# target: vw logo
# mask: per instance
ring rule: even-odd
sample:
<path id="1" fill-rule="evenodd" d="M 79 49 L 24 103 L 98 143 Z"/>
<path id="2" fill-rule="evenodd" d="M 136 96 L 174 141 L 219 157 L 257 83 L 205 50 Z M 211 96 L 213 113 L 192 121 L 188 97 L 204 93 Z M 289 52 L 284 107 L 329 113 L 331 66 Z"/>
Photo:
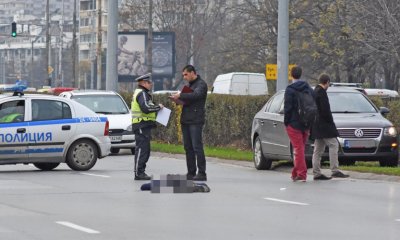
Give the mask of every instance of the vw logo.
<path id="1" fill-rule="evenodd" d="M 362 130 L 361 129 L 357 129 L 354 131 L 354 135 L 359 138 L 363 137 L 364 134 Z"/>

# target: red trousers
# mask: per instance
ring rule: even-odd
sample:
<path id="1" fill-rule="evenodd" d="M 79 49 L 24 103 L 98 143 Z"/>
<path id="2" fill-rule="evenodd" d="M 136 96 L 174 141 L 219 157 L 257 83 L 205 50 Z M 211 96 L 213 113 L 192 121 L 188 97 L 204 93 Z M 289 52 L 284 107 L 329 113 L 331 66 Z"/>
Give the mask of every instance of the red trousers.
<path id="1" fill-rule="evenodd" d="M 307 168 L 305 158 L 305 146 L 309 136 L 309 130 L 303 131 L 294 128 L 289 125 L 286 128 L 287 133 L 289 137 L 291 143 L 293 147 L 294 163 L 294 167 L 292 171 L 292 179 L 299 177 L 304 180 L 306 180 L 307 176 Z"/>

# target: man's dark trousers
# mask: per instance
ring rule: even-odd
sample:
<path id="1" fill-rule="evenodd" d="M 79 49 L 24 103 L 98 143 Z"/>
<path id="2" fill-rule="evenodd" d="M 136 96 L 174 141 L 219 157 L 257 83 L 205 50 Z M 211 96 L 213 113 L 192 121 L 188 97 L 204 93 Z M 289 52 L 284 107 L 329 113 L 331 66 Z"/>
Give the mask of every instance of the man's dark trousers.
<path id="1" fill-rule="evenodd" d="M 196 157 L 197 159 L 197 166 L 199 174 L 206 174 L 206 163 L 204 151 L 203 147 L 202 136 L 203 124 L 181 124 L 182 129 L 184 148 L 186 153 L 186 157 L 188 172 L 188 174 L 192 175 L 196 175 Z"/>
<path id="2" fill-rule="evenodd" d="M 135 174 L 138 175 L 145 173 L 146 164 L 148 161 L 150 156 L 150 152 L 151 130 L 151 126 L 146 128 L 137 129 L 134 131 L 135 135 L 135 140 L 136 144 L 135 153 Z"/>

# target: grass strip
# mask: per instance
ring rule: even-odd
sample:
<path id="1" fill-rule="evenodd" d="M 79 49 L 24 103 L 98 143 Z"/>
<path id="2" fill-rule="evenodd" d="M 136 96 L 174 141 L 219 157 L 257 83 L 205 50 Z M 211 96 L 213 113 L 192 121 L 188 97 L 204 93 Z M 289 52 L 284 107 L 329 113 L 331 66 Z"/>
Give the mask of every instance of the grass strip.
<path id="1" fill-rule="evenodd" d="M 253 161 L 253 155 L 252 151 L 246 150 L 239 150 L 234 148 L 224 147 L 215 147 L 205 146 L 205 152 L 206 156 L 210 157 L 214 157 L 224 159 L 236 160 L 247 161 Z M 340 166 L 340 169 L 359 172 L 380 174 L 387 175 L 400 176 L 400 167 L 380 167 L 378 162 L 356 162 L 355 166 Z M 151 144 L 151 149 L 152 151 L 169 153 L 174 154 L 185 154 L 184 150 L 183 145 L 162 143 L 153 141 Z M 286 166 L 292 166 L 292 163 L 289 161 L 278 161 L 280 162 L 275 162 L 274 166 L 277 167 L 285 165 Z M 323 162 L 323 168 L 329 168 L 329 162 Z"/>

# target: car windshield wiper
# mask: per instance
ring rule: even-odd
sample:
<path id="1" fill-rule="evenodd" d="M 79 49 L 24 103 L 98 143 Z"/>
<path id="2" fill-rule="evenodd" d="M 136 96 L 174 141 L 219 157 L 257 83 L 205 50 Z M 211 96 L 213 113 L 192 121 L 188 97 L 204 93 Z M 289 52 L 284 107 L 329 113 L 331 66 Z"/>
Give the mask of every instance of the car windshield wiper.
<path id="1" fill-rule="evenodd" d="M 101 114 L 113 114 L 113 112 L 100 111 L 96 111 L 96 113 Z"/>

